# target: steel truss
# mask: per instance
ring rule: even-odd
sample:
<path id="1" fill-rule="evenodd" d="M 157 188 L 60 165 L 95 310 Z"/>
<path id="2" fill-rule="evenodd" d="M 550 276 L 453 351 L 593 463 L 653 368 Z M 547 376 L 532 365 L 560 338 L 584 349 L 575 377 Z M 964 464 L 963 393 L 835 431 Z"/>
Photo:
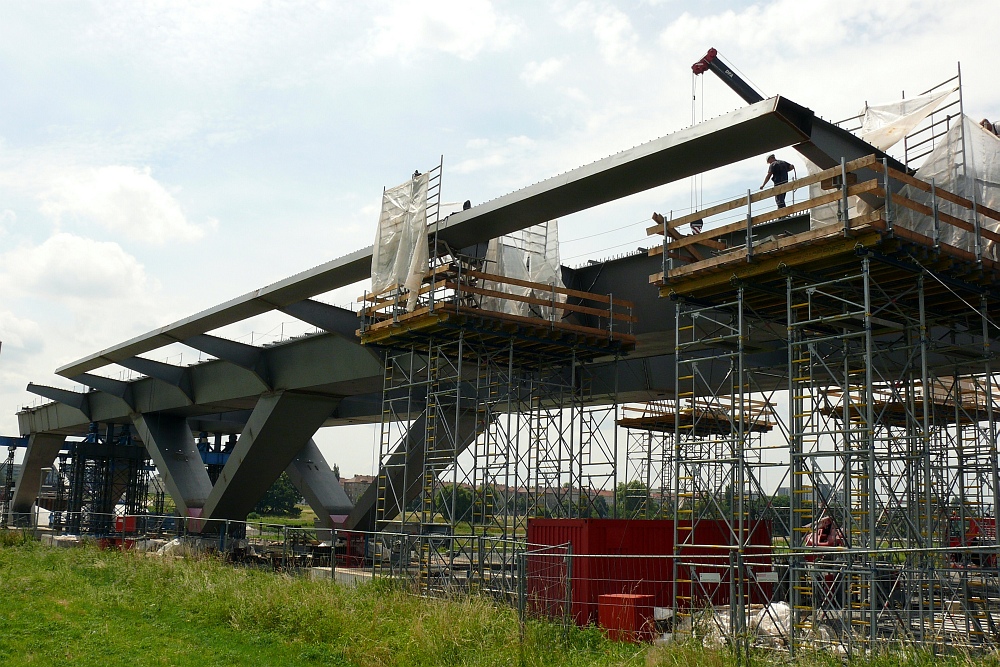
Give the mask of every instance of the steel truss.
<path id="1" fill-rule="evenodd" d="M 2 471 L 3 486 L 0 490 L 0 522 L 0 528 L 6 528 L 7 526 L 14 486 L 14 459 L 16 451 L 16 446 L 10 445 L 7 451 L 7 457 L 0 466 L 0 471 Z"/>
<path id="2" fill-rule="evenodd" d="M 114 531 L 114 516 L 147 514 L 147 499 L 151 466 L 145 448 L 133 440 L 129 429 L 125 427 L 116 433 L 115 425 L 109 424 L 105 435 L 101 437 L 98 424 L 92 424 L 89 435 L 83 441 L 71 444 L 65 519 L 60 515 L 57 520 L 64 521 L 68 532 L 74 534 L 108 535 Z M 64 494 L 61 471 L 56 496 Z M 61 469 L 65 462 L 61 459 Z"/>

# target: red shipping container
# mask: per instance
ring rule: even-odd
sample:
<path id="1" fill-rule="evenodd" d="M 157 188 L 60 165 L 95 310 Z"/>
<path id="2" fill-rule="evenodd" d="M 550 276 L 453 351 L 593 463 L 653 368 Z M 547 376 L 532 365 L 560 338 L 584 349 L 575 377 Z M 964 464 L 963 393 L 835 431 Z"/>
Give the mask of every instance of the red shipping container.
<path id="1" fill-rule="evenodd" d="M 598 622 L 608 638 L 614 641 L 623 641 L 634 642 L 651 641 L 655 635 L 655 625 L 653 617 L 653 595 L 617 594 L 605 594 L 598 597 Z"/>
<path id="2" fill-rule="evenodd" d="M 729 526 L 721 520 L 699 520 L 693 530 L 687 525 L 678 525 L 677 580 L 675 584 L 673 558 L 655 558 L 674 554 L 674 521 L 668 520 L 581 519 L 530 519 L 528 524 L 527 589 L 529 610 L 538 614 L 551 616 L 569 613 L 579 625 L 590 625 L 597 621 L 597 603 L 600 595 L 615 594 L 653 595 L 655 607 L 672 607 L 676 595 L 678 608 L 728 604 L 732 588 L 730 584 L 731 560 L 728 546 L 733 538 Z M 771 526 L 769 522 L 757 521 L 748 523 L 746 539 L 752 546 L 744 548 L 744 570 L 747 582 L 742 593 L 751 603 L 768 603 L 773 592 L 773 583 L 756 581 L 758 573 L 771 572 Z M 566 544 L 571 545 L 572 557 L 566 557 Z M 571 579 L 570 591 L 566 591 L 566 581 Z"/>
<path id="3" fill-rule="evenodd" d="M 115 518 L 115 532 L 136 533 L 136 516 L 132 515 L 128 516 L 120 517 L 121 516 Z"/>

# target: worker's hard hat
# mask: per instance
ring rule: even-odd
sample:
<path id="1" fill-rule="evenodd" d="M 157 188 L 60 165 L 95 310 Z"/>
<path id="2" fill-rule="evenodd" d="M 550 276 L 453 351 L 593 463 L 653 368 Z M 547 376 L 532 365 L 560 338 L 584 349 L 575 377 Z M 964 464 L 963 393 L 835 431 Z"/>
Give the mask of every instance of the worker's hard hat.
<path id="1" fill-rule="evenodd" d="M 776 160 L 776 158 L 774 154 L 769 154 L 771 155 L 767 156 L 766 161 L 769 162 L 773 160 Z"/>

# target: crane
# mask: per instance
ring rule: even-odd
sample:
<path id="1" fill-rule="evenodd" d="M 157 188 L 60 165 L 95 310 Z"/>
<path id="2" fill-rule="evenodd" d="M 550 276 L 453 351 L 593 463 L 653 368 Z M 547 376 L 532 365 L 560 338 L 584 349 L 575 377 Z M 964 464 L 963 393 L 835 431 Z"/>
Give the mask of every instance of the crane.
<path id="1" fill-rule="evenodd" d="M 704 57 L 692 65 L 692 72 L 696 75 L 702 74 L 706 71 L 710 70 L 714 73 L 743 99 L 750 105 L 766 99 L 723 62 L 715 48 L 710 48 Z"/>
<path id="2" fill-rule="evenodd" d="M 865 142 L 850 132 L 816 116 L 812 120 L 810 140 L 793 146 L 796 151 L 823 170 L 838 165 L 841 159 L 850 160 L 873 154 L 887 161 L 888 166 L 906 173 L 913 173 L 906 166 L 890 156 Z M 692 64 L 692 71 L 696 76 L 710 70 L 749 105 L 764 101 L 764 97 L 724 62 L 715 48 L 710 48 L 703 58 Z M 867 192 L 859 197 L 874 208 L 882 207 L 884 200 Z M 858 177 L 866 179 L 878 177 L 876 173 L 868 169 L 858 171 Z M 894 181 L 890 187 L 896 192 L 902 186 L 902 182 Z"/>

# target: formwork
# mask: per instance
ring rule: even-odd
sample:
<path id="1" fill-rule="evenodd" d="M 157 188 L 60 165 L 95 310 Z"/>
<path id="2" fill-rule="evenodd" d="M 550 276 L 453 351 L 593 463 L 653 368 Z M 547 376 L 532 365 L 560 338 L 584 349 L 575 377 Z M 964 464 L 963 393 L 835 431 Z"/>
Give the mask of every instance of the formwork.
<path id="1" fill-rule="evenodd" d="M 916 642 L 933 646 L 990 647 L 1000 638 L 1000 579 L 997 567 L 997 377 L 994 373 L 1000 268 L 992 249 L 1000 213 L 956 193 L 942 190 L 871 156 L 651 228 L 655 234 L 722 211 L 744 211 L 746 220 L 690 237 L 666 239 L 663 271 L 650 279 L 676 305 L 675 386 L 672 430 L 666 464 L 672 466 L 667 514 L 675 520 L 675 549 L 703 544 L 697 526 L 722 521 L 727 528 L 717 546 L 730 550 L 730 577 L 739 582 L 747 575 L 740 564 L 749 552 L 754 518 L 773 515 L 782 581 L 773 590 L 787 591 L 792 621 L 781 631 L 789 648 L 824 645 L 846 652 L 875 648 L 880 642 Z M 763 223 L 830 205 L 837 206 L 837 221 L 791 235 L 760 238 Z M 824 193 L 784 209 L 755 214 L 765 196 L 815 183 L 828 187 Z M 706 259 L 684 262 L 679 250 L 702 239 L 719 241 L 745 232 L 745 239 Z M 753 601 L 741 592 L 727 606 L 733 636 L 746 631 Z M 776 488 L 787 489 L 787 506 L 778 505 Z M 850 208 L 848 198 L 861 197 L 866 205 Z M 753 590 L 749 579 L 735 591 Z M 774 428 L 761 435 L 761 422 Z"/>

